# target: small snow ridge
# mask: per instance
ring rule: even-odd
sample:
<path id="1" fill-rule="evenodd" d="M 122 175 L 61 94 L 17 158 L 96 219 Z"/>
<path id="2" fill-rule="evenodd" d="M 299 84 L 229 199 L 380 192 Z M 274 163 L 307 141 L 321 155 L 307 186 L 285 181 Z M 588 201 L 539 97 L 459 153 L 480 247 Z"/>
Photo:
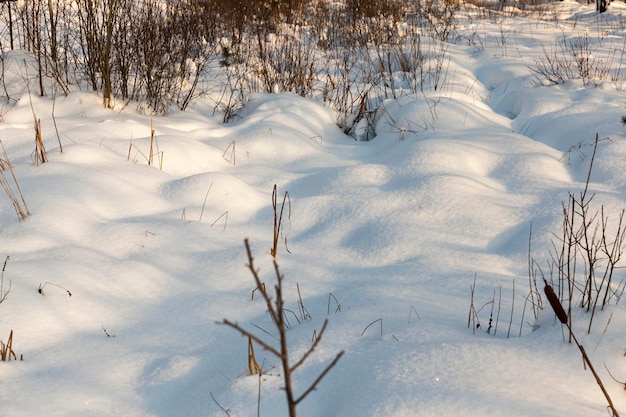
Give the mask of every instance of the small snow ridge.
<path id="1" fill-rule="evenodd" d="M 147 367 L 145 379 L 147 385 L 160 385 L 166 383 L 171 382 L 183 377 L 193 370 L 197 366 L 200 361 L 200 358 L 195 356 L 176 356 L 174 357 L 155 361 Z"/>

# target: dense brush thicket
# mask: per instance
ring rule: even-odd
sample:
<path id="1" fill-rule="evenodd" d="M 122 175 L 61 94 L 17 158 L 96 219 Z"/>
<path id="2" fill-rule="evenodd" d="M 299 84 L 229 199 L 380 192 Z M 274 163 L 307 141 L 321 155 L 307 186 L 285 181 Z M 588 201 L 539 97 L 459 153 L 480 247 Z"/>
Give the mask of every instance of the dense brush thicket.
<path id="1" fill-rule="evenodd" d="M 0 16 L 3 68 L 9 48 L 26 51 L 31 60 L 27 73 L 38 80 L 38 93 L 42 95 L 88 88 L 101 93 L 105 107 L 114 107 L 135 103 L 143 111 L 164 114 L 174 105 L 183 110 L 199 97 L 209 98 L 226 121 L 236 115 L 250 93 L 288 91 L 302 96 L 317 98 L 336 111 L 338 125 L 348 132 L 359 130 L 360 138 L 367 139 L 372 119 L 382 100 L 409 92 L 433 91 L 445 85 L 446 43 L 456 39 L 456 16 L 465 5 L 456 0 L 435 2 L 403 0 L 378 1 L 374 0 L 238 0 L 23 0 L 2 3 Z M 5 87 L 5 100 L 13 99 Z"/>

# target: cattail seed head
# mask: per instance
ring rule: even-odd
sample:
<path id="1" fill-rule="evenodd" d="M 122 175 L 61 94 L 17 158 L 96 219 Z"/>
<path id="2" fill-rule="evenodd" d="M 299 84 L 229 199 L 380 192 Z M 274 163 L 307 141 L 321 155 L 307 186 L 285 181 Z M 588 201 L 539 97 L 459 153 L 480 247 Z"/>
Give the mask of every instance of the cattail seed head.
<path id="1" fill-rule="evenodd" d="M 553 310 L 558 318 L 563 324 L 567 324 L 568 320 L 568 317 L 552 287 L 544 280 L 545 284 L 544 291 L 551 306 Z"/>

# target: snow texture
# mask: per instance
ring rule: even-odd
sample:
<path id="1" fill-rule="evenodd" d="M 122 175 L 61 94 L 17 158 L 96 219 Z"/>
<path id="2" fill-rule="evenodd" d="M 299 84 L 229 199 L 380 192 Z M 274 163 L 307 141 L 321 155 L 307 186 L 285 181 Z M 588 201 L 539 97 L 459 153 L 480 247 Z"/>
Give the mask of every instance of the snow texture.
<path id="1" fill-rule="evenodd" d="M 528 239 L 532 223 L 532 254 L 543 267 L 562 224 L 562 203 L 583 189 L 596 132 L 600 139 L 590 186 L 612 220 L 626 204 L 626 130 L 619 121 L 626 110 L 626 87 L 607 80 L 592 88 L 574 80 L 560 85 L 540 85 L 529 67 L 558 30 L 556 21 L 518 17 L 474 21 L 458 28 L 484 37 L 482 49 L 465 41 L 449 45 L 451 82 L 437 95 L 408 95 L 384 102 L 371 142 L 356 141 L 336 127 L 334 114 L 320 103 L 285 93 L 253 96 L 240 119 L 223 125 L 209 103 L 200 101 L 187 112 L 152 118 L 135 113 L 131 106 L 119 112 L 102 108 L 97 94 L 77 92 L 55 98 L 54 116 L 64 149 L 61 154 L 53 125 L 53 98 L 22 94 L 16 104 L 3 110 L 0 135 L 32 215 L 20 222 L 4 193 L 0 216 L 0 257 L 8 256 L 3 286 L 11 291 L 0 307 L 0 339 L 5 342 L 13 329 L 13 348 L 24 361 L 0 363 L 0 413 L 4 417 L 133 417 L 258 416 L 287 416 L 279 361 L 256 345 L 256 357 L 265 375 L 247 376 L 247 340 L 232 329 L 215 324 L 226 317 L 274 344 L 275 331 L 260 298 L 250 299 L 254 287 L 243 243 L 248 238 L 262 279 L 271 287 L 275 279 L 269 250 L 272 244 L 272 187 L 276 184 L 280 202 L 288 191 L 292 216 L 283 224 L 288 247 L 281 241 L 276 259 L 284 276 L 286 307 L 298 314 L 296 283 L 312 319 L 300 322 L 291 316 L 288 337 L 293 358 L 303 354 L 326 318 L 329 327 L 313 356 L 294 374 L 296 391 L 301 393 L 341 349 L 347 353 L 298 408 L 299 417 L 544 416 L 605 417 L 607 404 L 591 373 L 583 368 L 579 350 L 564 338 L 565 331 L 547 308 L 535 320 L 528 307 L 521 317 L 528 286 Z M 591 334 L 585 332 L 589 314 L 575 309 L 575 329 L 620 412 L 626 414 L 625 388 L 609 376 L 626 381 L 626 307 L 624 301 L 597 312 Z M 600 38 L 594 7 L 566 1 L 549 6 L 562 22 L 575 16 L 575 23 L 560 27 Z M 481 309 L 481 329 L 467 328 L 473 279 L 477 309 L 501 292 L 502 309 L 496 331 L 486 332 L 490 306 Z M 49 162 L 36 167 L 32 162 L 33 138 L 31 103 L 41 121 Z M 162 157 L 162 168 L 146 164 L 152 122 Z M 626 6 L 614 1 L 605 15 L 625 22 Z M 498 40 L 503 27 L 507 34 L 506 49 Z"/>

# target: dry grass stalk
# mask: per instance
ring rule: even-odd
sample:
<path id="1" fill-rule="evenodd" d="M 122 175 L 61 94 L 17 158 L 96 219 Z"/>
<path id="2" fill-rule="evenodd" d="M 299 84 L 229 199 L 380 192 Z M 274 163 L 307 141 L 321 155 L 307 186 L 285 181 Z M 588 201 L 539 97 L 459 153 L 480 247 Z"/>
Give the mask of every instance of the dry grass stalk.
<path id="1" fill-rule="evenodd" d="M 162 170 L 163 152 L 159 150 L 158 143 L 156 139 L 156 132 L 153 126 L 153 122 L 151 118 L 150 125 L 151 134 L 150 149 L 148 163 L 149 167 L 153 165 L 153 160 L 155 155 L 158 157 L 159 169 Z"/>
<path id="2" fill-rule="evenodd" d="M 58 284 L 50 282 L 46 282 L 44 283 L 39 285 L 38 292 L 39 294 L 44 295 L 44 288 L 48 285 L 54 286 L 59 288 L 65 291 L 68 295 L 70 298 L 72 295 L 72 293 L 66 288 Z"/>
<path id="3" fill-rule="evenodd" d="M 474 303 L 474 296 L 476 285 L 476 275 L 475 273 L 473 283 L 470 288 L 471 296 L 469 313 L 468 314 L 468 328 L 472 327 L 472 329 L 475 334 L 476 329 L 480 327 L 480 321 L 479 323 L 477 312 Z"/>
<path id="4" fill-rule="evenodd" d="M 380 334 L 381 340 L 383 337 L 383 329 L 382 318 L 378 318 L 380 319 L 375 320 L 366 326 L 364 330 L 362 332 L 360 336 L 362 337 L 371 326 L 378 322 L 380 323 Z"/>
<path id="5" fill-rule="evenodd" d="M 5 301 L 10 291 L 11 287 L 11 283 L 9 280 L 9 284 L 7 289 L 5 291 L 4 286 L 4 274 L 8 260 L 9 260 L 9 256 L 7 256 L 3 265 L 2 271 L 0 275 L 0 304 Z"/>
<path id="6" fill-rule="evenodd" d="M 55 115 L 56 96 L 57 95 L 53 94 L 53 99 L 51 115 L 57 138 L 58 144 L 59 144 L 60 152 L 63 153 L 63 147 L 61 142 L 58 128 Z"/>
<path id="7" fill-rule="evenodd" d="M 154 149 L 153 149 L 155 141 L 155 131 L 153 127 L 153 121 L 151 118 L 150 123 L 150 128 L 151 136 L 149 153 L 148 160 L 148 165 L 152 167 L 153 159 L 153 155 Z"/>
<path id="8" fill-rule="evenodd" d="M 203 215 L 208 197 L 213 185 L 213 182 L 212 182 L 209 187 L 205 195 L 205 196 L 198 222 L 199 221 L 200 223 L 202 220 Z"/>
<path id="9" fill-rule="evenodd" d="M 35 165 L 38 166 L 43 163 L 48 162 L 48 160 L 44 144 L 43 143 L 41 128 L 41 120 L 35 117 L 34 119 L 35 139 L 35 148 L 34 155 Z"/>
<path id="10" fill-rule="evenodd" d="M 11 201 L 15 210 L 19 220 L 24 220 L 30 213 L 30 212 L 26 203 L 20 187 L 5 149 L 3 142 L 0 139 L 0 146 L 2 149 L 3 155 L 3 159 L 0 159 L 0 184 Z M 11 174 L 11 176 L 13 187 L 5 175 L 6 170 Z"/>
<path id="11" fill-rule="evenodd" d="M 291 204 L 289 194 L 287 191 L 285 193 L 279 210 L 278 211 L 277 188 L 276 183 L 273 188 L 272 196 L 273 218 L 274 221 L 273 226 L 273 245 L 269 253 L 276 259 L 279 239 L 282 234 L 282 229 L 285 206 L 287 203 L 287 219 L 290 220 L 291 214 Z M 287 236 L 284 237 L 285 249 L 290 252 L 287 246 Z"/>
<path id="12" fill-rule="evenodd" d="M 227 209 L 226 211 L 219 216 L 210 226 L 213 227 L 220 219 L 224 218 L 224 222 L 223 231 L 225 231 L 227 226 L 228 219 L 228 215 L 229 213 Z"/>
<path id="13" fill-rule="evenodd" d="M 411 305 L 409 314 L 408 323 L 406 324 L 410 324 L 411 320 L 412 313 L 414 312 L 418 320 L 420 320 L 421 319 L 417 311 L 413 305 Z"/>
<path id="14" fill-rule="evenodd" d="M 232 163 L 233 166 L 236 166 L 236 142 L 232 141 L 225 150 L 223 154 L 223 159 L 227 161 L 228 163 Z M 227 156 L 228 152 L 229 154 L 228 158 Z M 230 154 L 228 151 L 230 150 Z"/>
<path id="15" fill-rule="evenodd" d="M 153 127 L 153 123 L 151 119 L 150 126 L 150 145 L 148 155 L 144 154 L 137 146 L 132 143 L 132 138 L 130 143 L 127 157 L 127 161 L 131 161 L 131 153 L 134 148 L 136 152 L 132 161 L 133 163 L 137 163 L 136 155 L 140 154 L 146 162 L 148 166 L 154 166 L 154 156 L 157 156 L 158 163 L 159 165 L 159 169 L 162 170 L 163 160 L 163 152 L 159 150 L 158 143 L 156 139 L 156 132 Z"/>
<path id="16" fill-rule="evenodd" d="M 510 318 L 509 323 L 507 334 L 507 339 L 510 337 L 513 319 L 515 304 L 515 281 L 513 278 L 512 287 L 511 308 Z M 499 312 L 500 308 L 498 308 L 498 315 L 499 317 Z M 497 326 L 497 321 L 496 323 L 496 328 Z M 495 331 L 494 334 L 495 336 Z"/>
<path id="17" fill-rule="evenodd" d="M 248 371 L 250 375 L 254 375 L 258 374 L 262 371 L 260 366 L 256 360 L 253 346 L 251 337 L 248 337 Z"/>
<path id="18" fill-rule="evenodd" d="M 13 339 L 13 330 L 11 330 L 10 333 L 9 337 L 6 344 L 4 342 L 0 341 L 0 359 L 3 361 L 10 361 L 12 355 L 14 360 L 18 360 L 15 353 L 12 347 Z"/>
<path id="19" fill-rule="evenodd" d="M 297 285 L 298 299 L 298 304 L 302 321 L 309 320 L 313 319 L 312 318 L 309 312 L 304 305 L 301 294 L 299 285 L 297 282 L 296 287 Z"/>
<path id="20" fill-rule="evenodd" d="M 230 411 L 230 410 L 223 407 L 217 400 L 212 393 L 213 392 L 209 392 L 211 398 L 218 407 L 229 417 L 231 416 Z"/>
<path id="21" fill-rule="evenodd" d="M 341 310 L 341 306 L 336 297 L 331 293 L 329 293 L 328 301 L 327 306 L 327 315 L 331 314 L 330 313 L 331 297 L 334 301 L 336 306 L 335 313 L 340 312 Z"/>

